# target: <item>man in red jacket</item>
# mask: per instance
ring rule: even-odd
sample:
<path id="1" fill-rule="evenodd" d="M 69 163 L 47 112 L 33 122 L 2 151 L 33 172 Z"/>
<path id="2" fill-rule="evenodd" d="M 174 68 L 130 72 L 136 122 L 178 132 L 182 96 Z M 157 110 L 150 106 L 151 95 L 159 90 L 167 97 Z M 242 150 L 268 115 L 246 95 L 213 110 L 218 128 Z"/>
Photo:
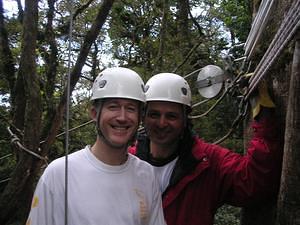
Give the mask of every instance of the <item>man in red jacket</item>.
<path id="1" fill-rule="evenodd" d="M 219 207 L 226 203 L 236 206 L 244 206 L 276 196 L 280 177 L 282 149 L 275 125 L 272 109 L 274 105 L 268 95 L 258 96 L 256 103 L 254 119 L 252 124 L 253 136 L 248 146 L 247 154 L 243 156 L 220 146 L 208 143 L 193 134 L 190 121 L 187 116 L 191 111 L 191 92 L 188 83 L 181 76 L 171 73 L 164 73 L 153 76 L 146 84 L 146 99 L 147 103 L 144 121 L 146 134 L 139 135 L 137 143 L 129 151 L 154 166 L 163 196 L 163 205 L 165 218 L 168 225 L 213 225 L 214 215 Z"/>

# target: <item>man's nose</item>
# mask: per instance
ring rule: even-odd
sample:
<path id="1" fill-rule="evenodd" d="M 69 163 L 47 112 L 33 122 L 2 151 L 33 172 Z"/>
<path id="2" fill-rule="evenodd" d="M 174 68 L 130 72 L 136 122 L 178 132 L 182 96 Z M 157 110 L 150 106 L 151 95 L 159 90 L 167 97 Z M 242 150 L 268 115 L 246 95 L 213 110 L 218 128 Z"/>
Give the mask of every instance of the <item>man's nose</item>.
<path id="1" fill-rule="evenodd" d="M 126 113 L 126 109 L 123 107 L 121 107 L 119 111 L 117 119 L 120 120 L 126 120 L 126 116 L 127 118 Z"/>
<path id="2" fill-rule="evenodd" d="M 167 125 L 167 121 L 165 117 L 163 116 L 162 115 L 159 119 L 159 127 L 165 127 Z"/>

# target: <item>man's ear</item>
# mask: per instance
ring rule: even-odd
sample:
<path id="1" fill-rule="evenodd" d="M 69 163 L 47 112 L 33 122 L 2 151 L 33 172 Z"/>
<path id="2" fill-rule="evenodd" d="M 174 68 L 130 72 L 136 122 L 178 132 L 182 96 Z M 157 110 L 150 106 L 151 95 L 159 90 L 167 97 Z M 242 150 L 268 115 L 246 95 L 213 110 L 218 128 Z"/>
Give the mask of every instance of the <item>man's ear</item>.
<path id="1" fill-rule="evenodd" d="M 97 111 L 95 107 L 93 105 L 90 110 L 90 116 L 92 120 L 96 122 L 97 120 Z"/>

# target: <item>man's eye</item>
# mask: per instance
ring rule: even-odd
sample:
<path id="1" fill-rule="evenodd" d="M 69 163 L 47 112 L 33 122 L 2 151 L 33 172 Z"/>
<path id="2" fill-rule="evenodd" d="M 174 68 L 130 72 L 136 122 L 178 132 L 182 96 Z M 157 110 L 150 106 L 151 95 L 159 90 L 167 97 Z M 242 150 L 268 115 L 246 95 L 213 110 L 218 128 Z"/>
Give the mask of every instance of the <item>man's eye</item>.
<path id="1" fill-rule="evenodd" d="M 167 119 L 172 120 L 177 120 L 178 118 L 178 116 L 174 114 L 169 114 L 165 117 L 167 117 Z"/>
<path id="2" fill-rule="evenodd" d="M 108 109 L 110 110 L 114 110 L 118 109 L 118 105 L 112 104 L 110 105 L 108 105 Z"/>
<path id="3" fill-rule="evenodd" d="M 127 110 L 130 112 L 136 112 L 137 111 L 137 107 L 131 106 L 133 107 L 127 107 Z"/>
<path id="4" fill-rule="evenodd" d="M 149 117 L 155 119 L 155 118 L 159 118 L 161 116 L 157 113 L 151 113 L 151 112 L 146 115 Z"/>

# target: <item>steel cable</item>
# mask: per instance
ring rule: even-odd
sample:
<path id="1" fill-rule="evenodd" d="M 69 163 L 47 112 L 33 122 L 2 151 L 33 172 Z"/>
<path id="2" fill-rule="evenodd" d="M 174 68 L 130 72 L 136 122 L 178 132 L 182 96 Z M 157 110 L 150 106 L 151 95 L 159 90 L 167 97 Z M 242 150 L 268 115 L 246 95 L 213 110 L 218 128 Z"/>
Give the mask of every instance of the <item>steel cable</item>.
<path id="1" fill-rule="evenodd" d="M 245 44 L 245 54 L 249 57 L 251 57 L 252 53 L 255 48 L 260 37 L 262 32 L 266 26 L 269 18 L 270 12 L 274 3 L 274 0 L 264 0 L 266 1 L 262 1 L 257 14 L 253 22 L 253 24 L 250 32 Z"/>
<path id="2" fill-rule="evenodd" d="M 69 127 L 70 107 L 70 98 L 71 92 L 70 88 L 71 72 L 71 54 L 72 42 L 73 16 L 73 4 L 72 0 L 68 0 L 68 4 L 70 16 L 69 32 L 68 53 L 68 64 L 67 85 L 67 90 L 66 117 L 66 128 L 65 135 L 66 139 L 65 144 L 65 186 L 64 207 L 65 211 L 64 214 L 64 225 L 68 225 L 68 164 L 69 144 Z"/>
<path id="3" fill-rule="evenodd" d="M 245 99 L 248 99 L 251 94 L 256 87 L 259 82 L 263 77 L 281 52 L 282 50 L 287 44 L 300 26 L 300 1 L 298 0 L 293 2 L 287 15 L 283 21 L 275 36 L 270 45 L 259 64 L 254 71 L 254 75 L 250 78 L 249 82 L 250 82 L 248 89 L 245 95 Z"/>

